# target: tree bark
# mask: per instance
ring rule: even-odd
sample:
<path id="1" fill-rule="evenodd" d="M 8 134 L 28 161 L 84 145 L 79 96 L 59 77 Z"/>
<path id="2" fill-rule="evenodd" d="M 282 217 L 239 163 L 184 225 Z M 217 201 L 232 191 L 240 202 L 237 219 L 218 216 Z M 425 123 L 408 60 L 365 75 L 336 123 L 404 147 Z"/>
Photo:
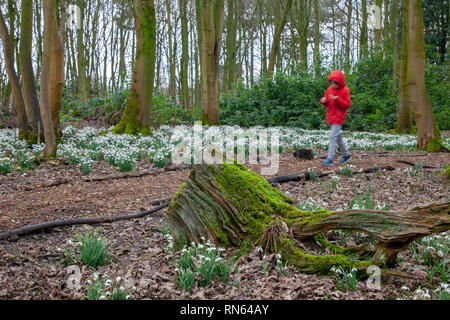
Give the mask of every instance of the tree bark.
<path id="1" fill-rule="evenodd" d="M 4 19 L 3 14 L 0 9 L 0 38 L 2 39 L 3 49 L 4 58 L 9 81 L 14 99 L 14 106 L 16 110 L 18 122 L 19 130 L 19 137 L 28 141 L 28 137 L 33 134 L 32 128 L 28 124 L 26 112 L 24 98 L 21 89 L 19 81 L 14 65 L 14 52 L 11 43 L 10 35 Z"/>
<path id="2" fill-rule="evenodd" d="M 32 127 L 35 134 L 35 138 L 28 142 L 37 142 L 38 129 L 43 127 L 42 125 L 39 108 L 39 102 L 36 89 L 31 56 L 32 34 L 32 29 L 33 15 L 32 17 L 33 5 L 32 0 L 23 0 L 21 6 L 21 24 L 19 56 L 20 66 L 22 78 L 22 83 L 23 95 L 24 97 L 28 123 Z"/>
<path id="3" fill-rule="evenodd" d="M 60 113 L 62 100 L 64 81 L 64 48 L 65 26 L 66 21 L 65 2 L 64 0 L 59 0 L 59 11 L 55 7 L 55 12 L 59 12 L 59 27 L 56 15 L 53 20 L 52 35 L 51 61 L 50 70 L 50 90 L 49 101 L 55 137 L 59 139 L 61 136 L 60 121 Z"/>
<path id="4" fill-rule="evenodd" d="M 222 42 L 222 38 L 224 19 L 224 0 L 202 0 L 202 52 L 201 56 L 202 88 L 203 108 L 202 123 L 209 125 L 217 125 L 219 122 L 219 105 L 218 101 L 219 81 L 219 69 L 220 53 Z"/>
<path id="5" fill-rule="evenodd" d="M 45 140 L 45 147 L 40 157 L 55 157 L 57 151 L 57 147 L 51 112 L 50 106 L 51 86 L 51 75 L 52 53 L 54 32 L 54 28 L 56 24 L 56 0 L 43 0 L 44 14 L 44 38 L 42 64 L 40 84 L 40 111 L 43 124 L 43 128 Z"/>
<path id="6" fill-rule="evenodd" d="M 134 134 L 141 133 L 145 135 L 151 134 L 150 125 L 150 113 L 152 105 L 155 72 L 156 50 L 156 22 L 154 0 L 135 0 L 136 30 L 136 54 L 133 78 L 131 91 L 122 116 L 121 120 L 112 131 L 117 134 Z"/>
<path id="7" fill-rule="evenodd" d="M 288 15 L 291 9 L 293 0 L 287 0 L 285 6 L 283 10 L 283 13 L 280 21 L 277 22 L 275 29 L 272 45 L 269 60 L 269 64 L 267 72 L 267 76 L 269 77 L 273 74 L 275 66 L 276 59 L 277 53 L 279 49 L 281 37 L 281 35 L 284 29 L 285 23 L 286 25 Z"/>

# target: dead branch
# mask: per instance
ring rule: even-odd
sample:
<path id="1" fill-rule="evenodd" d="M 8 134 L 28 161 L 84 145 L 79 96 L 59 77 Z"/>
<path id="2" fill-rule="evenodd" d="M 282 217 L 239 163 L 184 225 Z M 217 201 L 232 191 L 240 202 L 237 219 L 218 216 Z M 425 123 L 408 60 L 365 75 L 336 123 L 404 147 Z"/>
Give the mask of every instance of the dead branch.
<path id="1" fill-rule="evenodd" d="M 31 233 L 59 227 L 89 224 L 87 225 L 106 223 L 111 223 L 124 220 L 135 219 L 144 217 L 151 214 L 159 211 L 169 206 L 169 201 L 161 200 L 163 203 L 149 210 L 144 211 L 133 214 L 110 216 L 103 216 L 84 218 L 74 218 L 62 220 L 57 220 L 41 223 L 24 226 L 17 228 L 13 229 L 0 233 L 0 239 L 5 239 L 10 238 L 14 236 L 20 236 Z"/>

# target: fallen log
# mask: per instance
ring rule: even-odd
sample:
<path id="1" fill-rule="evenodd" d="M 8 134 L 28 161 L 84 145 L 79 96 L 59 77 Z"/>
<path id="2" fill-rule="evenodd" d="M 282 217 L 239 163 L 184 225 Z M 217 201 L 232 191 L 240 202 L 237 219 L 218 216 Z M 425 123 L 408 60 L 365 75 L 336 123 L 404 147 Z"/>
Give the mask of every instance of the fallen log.
<path id="1" fill-rule="evenodd" d="M 434 233 L 450 230 L 450 203 L 435 203 L 422 207 L 405 210 L 392 211 L 350 210 L 339 212 L 323 210 L 312 212 L 302 211 L 291 205 L 293 201 L 282 192 L 269 184 L 265 179 L 239 164 L 225 164 L 219 165 L 195 165 L 186 182 L 178 190 L 165 213 L 164 218 L 177 247 L 194 242 L 202 242 L 202 238 L 208 239 L 215 245 L 240 247 L 249 243 L 265 248 L 268 252 L 280 252 L 288 262 L 304 272 L 328 273 L 332 266 L 366 268 L 370 265 L 390 266 L 394 264 L 399 251 L 403 250 L 412 240 Z M 359 248 L 342 248 L 329 244 L 324 240 L 320 241 L 321 246 L 330 247 L 339 254 L 333 255 L 318 256 L 305 251 L 302 242 L 321 235 L 325 232 L 334 229 L 352 230 L 374 235 L 377 241 L 370 259 L 362 259 L 368 252 Z M 351 256 L 360 253 L 360 259 L 356 260 Z"/>
<path id="2" fill-rule="evenodd" d="M 101 216 L 85 218 L 74 218 L 62 220 L 57 220 L 41 223 L 24 226 L 17 228 L 13 229 L 0 233 L 0 239 L 5 239 L 13 237 L 54 228 L 59 227 L 71 226 L 76 225 L 110 223 L 125 220 L 140 218 L 144 217 L 151 214 L 159 211 L 169 206 L 169 201 L 165 201 L 156 207 L 149 210 L 144 211 L 133 214 L 124 215 L 108 216 Z"/>
<path id="3" fill-rule="evenodd" d="M 310 173 L 307 171 L 297 173 L 279 176 L 267 179 L 268 182 L 272 184 L 278 183 L 279 184 L 295 181 L 310 180 Z M 382 167 L 376 167 L 367 169 L 360 171 L 353 171 L 353 174 L 370 173 L 383 170 L 389 171 L 393 171 L 396 169 L 387 165 Z M 317 170 L 317 176 L 318 178 L 340 173 L 337 171 L 327 172 L 323 173 Z"/>

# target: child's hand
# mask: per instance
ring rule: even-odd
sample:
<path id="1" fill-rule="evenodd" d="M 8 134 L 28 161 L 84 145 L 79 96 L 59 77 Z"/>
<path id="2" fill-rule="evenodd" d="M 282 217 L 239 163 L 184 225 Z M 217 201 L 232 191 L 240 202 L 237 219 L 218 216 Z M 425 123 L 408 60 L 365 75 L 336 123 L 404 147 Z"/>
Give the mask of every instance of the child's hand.
<path id="1" fill-rule="evenodd" d="M 336 101 L 338 98 L 338 96 L 330 96 L 330 98 L 334 101 Z"/>
<path id="2" fill-rule="evenodd" d="M 319 101 L 323 104 L 325 104 L 327 102 L 327 98 L 325 97 L 324 97 Z"/>

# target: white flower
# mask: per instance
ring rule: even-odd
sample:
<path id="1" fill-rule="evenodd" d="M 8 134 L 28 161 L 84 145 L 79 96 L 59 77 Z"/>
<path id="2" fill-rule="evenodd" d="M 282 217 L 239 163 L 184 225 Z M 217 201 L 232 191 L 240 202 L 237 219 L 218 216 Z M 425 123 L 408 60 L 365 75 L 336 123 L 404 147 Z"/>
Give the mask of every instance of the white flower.
<path id="1" fill-rule="evenodd" d="M 99 277 L 98 273 L 94 273 L 93 276 L 94 281 L 96 281 L 100 278 Z"/>
<path id="2" fill-rule="evenodd" d="M 127 301 L 128 300 L 129 300 L 133 297 L 130 295 L 128 295 L 125 297 Z"/>
<path id="3" fill-rule="evenodd" d="M 121 277 L 117 277 L 116 280 L 116 282 L 119 282 L 123 279 Z"/>
<path id="4" fill-rule="evenodd" d="M 277 254 L 276 257 L 276 259 L 281 259 L 281 255 L 279 254 Z"/>
<path id="5" fill-rule="evenodd" d="M 99 297 L 99 300 L 105 300 L 106 298 L 106 296 L 102 295 Z"/>
<path id="6" fill-rule="evenodd" d="M 111 294 L 108 290 L 105 294 L 106 296 L 110 296 Z"/>
<path id="7" fill-rule="evenodd" d="M 439 257 L 443 257 L 444 255 L 442 251 L 443 250 L 439 250 L 437 253 Z"/>
<path id="8" fill-rule="evenodd" d="M 425 299 L 430 299 L 430 295 L 427 293 L 426 293 L 421 297 Z"/>
<path id="9" fill-rule="evenodd" d="M 263 260 L 266 260 L 267 258 L 267 256 L 265 254 L 263 257 Z"/>
<path id="10" fill-rule="evenodd" d="M 121 291 L 125 291 L 125 287 L 124 286 L 120 286 L 119 288 Z"/>
<path id="11" fill-rule="evenodd" d="M 58 252 L 62 252 L 63 250 L 63 249 L 59 247 L 55 250 Z"/>
<path id="12" fill-rule="evenodd" d="M 87 280 L 86 283 L 86 284 L 91 285 L 92 283 L 92 281 L 91 280 Z"/>
<path id="13" fill-rule="evenodd" d="M 69 240 L 65 243 L 68 245 L 72 245 L 73 244 L 71 240 Z"/>
<path id="14" fill-rule="evenodd" d="M 110 287 L 112 285 L 112 281 L 111 280 L 107 280 L 105 283 L 106 288 L 107 287 Z"/>
<path id="15" fill-rule="evenodd" d="M 351 272 L 357 272 L 358 270 L 357 269 L 353 267 L 351 270 Z"/>
<path id="16" fill-rule="evenodd" d="M 402 286 L 401 289 L 402 290 L 406 291 L 410 291 L 410 289 L 406 286 Z"/>
<path id="17" fill-rule="evenodd" d="M 207 240 L 205 238 L 205 237 L 202 236 L 201 239 L 203 241 Z"/>
<path id="18" fill-rule="evenodd" d="M 354 277 L 353 276 L 350 272 L 347 276 L 350 278 Z"/>

